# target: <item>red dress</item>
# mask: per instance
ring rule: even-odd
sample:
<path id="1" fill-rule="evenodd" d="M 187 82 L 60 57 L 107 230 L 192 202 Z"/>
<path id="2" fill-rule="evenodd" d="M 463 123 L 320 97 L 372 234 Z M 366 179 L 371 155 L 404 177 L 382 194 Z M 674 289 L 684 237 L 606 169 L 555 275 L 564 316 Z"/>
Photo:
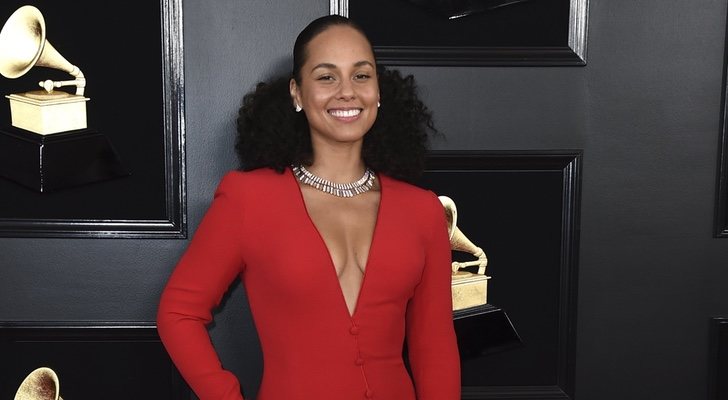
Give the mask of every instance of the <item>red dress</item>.
<path id="1" fill-rule="evenodd" d="M 223 367 L 211 343 L 206 326 L 212 319 L 212 312 L 238 275 L 244 285 L 261 345 L 264 370 L 257 400 L 460 400 L 460 364 L 452 317 L 451 292 L 451 253 L 443 207 L 434 193 L 380 174 L 381 197 L 376 224 L 361 289 L 354 313 L 350 315 L 327 247 L 308 214 L 297 180 L 288 168 L 283 174 L 265 168 L 247 172 L 229 172 L 219 184 L 214 199 L 162 293 L 157 318 L 159 334 L 174 363 L 200 400 L 242 400 L 238 379 Z M 405 337 L 412 376 L 408 374 L 402 356 Z"/>

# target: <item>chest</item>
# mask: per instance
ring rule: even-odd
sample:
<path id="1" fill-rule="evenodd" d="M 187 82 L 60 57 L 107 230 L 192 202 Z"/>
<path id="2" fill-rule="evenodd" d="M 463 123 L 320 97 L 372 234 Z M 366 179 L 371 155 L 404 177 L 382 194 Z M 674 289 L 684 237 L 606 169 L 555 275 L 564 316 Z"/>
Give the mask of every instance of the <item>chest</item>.
<path id="1" fill-rule="evenodd" d="M 337 198 L 305 186 L 302 190 L 303 201 L 310 221 L 325 245 L 338 276 L 359 276 L 365 272 L 369 254 L 378 218 L 380 198 L 379 193 L 374 191 L 359 195 L 354 198 Z"/>
<path id="2" fill-rule="evenodd" d="M 303 203 L 298 204 L 270 202 L 267 214 L 258 213 L 250 217 L 256 219 L 249 224 L 245 234 L 255 236 L 245 250 L 246 268 L 245 279 L 255 281 L 255 287 L 265 287 L 266 291 L 292 299 L 303 299 L 325 303 L 327 297 L 340 295 L 337 265 L 344 265 L 339 258 L 354 255 L 359 263 L 366 266 L 360 296 L 368 296 L 367 292 L 374 292 L 379 301 L 401 301 L 410 297 L 421 276 L 424 263 L 426 244 L 417 228 L 413 225 L 417 215 L 411 211 L 390 206 L 385 194 L 376 206 L 363 204 L 360 212 L 331 212 L 331 204 L 326 207 L 306 209 Z M 357 225 L 368 226 L 367 229 L 356 228 Z"/>

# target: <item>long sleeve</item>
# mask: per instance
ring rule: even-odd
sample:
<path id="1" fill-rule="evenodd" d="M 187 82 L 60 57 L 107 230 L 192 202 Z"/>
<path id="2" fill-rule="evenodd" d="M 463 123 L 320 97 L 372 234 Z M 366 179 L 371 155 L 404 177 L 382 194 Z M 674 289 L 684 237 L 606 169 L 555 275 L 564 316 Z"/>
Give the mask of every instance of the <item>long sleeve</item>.
<path id="1" fill-rule="evenodd" d="M 427 233 L 426 261 L 421 279 L 407 308 L 406 330 L 408 353 L 418 400 L 459 400 L 461 395 L 460 362 L 452 315 L 451 278 L 451 252 L 444 213 L 440 202 L 433 193 L 431 204 L 426 205 Z"/>
<path id="2" fill-rule="evenodd" d="M 186 381 L 201 400 L 243 400 L 238 380 L 231 372 L 224 369 L 210 339 L 206 326 L 212 321 L 212 312 L 219 304 L 225 292 L 244 267 L 244 263 L 239 244 L 243 215 L 239 201 L 235 201 L 237 186 L 226 177 L 217 188 L 213 201 L 197 229 L 187 249 L 176 266 L 161 295 L 157 316 L 157 326 L 160 337 L 172 360 Z"/>

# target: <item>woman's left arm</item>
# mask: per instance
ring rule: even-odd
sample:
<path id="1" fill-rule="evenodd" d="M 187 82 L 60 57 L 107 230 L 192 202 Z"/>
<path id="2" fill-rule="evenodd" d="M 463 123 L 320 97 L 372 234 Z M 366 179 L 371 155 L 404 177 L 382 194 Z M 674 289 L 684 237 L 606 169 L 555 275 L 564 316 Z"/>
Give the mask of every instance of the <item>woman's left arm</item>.
<path id="1" fill-rule="evenodd" d="M 418 400 L 460 400 L 461 389 L 460 372 L 460 361 L 454 328 L 452 306 L 451 281 L 451 251 L 447 229 L 447 224 L 442 205 L 433 192 L 431 201 L 424 206 L 427 218 L 424 235 L 427 239 L 425 245 L 426 259 L 421 279 L 408 306 L 406 323 L 407 350 Z"/>

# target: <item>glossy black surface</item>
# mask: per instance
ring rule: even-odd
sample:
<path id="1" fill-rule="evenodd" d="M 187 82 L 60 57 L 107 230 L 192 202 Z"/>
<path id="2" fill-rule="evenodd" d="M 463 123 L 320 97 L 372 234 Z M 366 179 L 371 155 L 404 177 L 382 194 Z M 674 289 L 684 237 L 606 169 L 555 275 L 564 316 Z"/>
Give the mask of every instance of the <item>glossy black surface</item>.
<path id="1" fill-rule="evenodd" d="M 11 126 L 0 129 L 0 175 L 35 191 L 42 192 L 49 192 L 130 175 L 129 171 L 120 158 L 107 136 L 97 130 L 89 129 L 78 130 L 48 135 L 41 135 Z"/>
<path id="2" fill-rule="evenodd" d="M 454 311 L 454 323 L 457 336 L 461 359 L 466 359 L 486 356 L 495 353 L 519 347 L 524 345 L 507 313 L 502 309 L 490 304 Z"/>

